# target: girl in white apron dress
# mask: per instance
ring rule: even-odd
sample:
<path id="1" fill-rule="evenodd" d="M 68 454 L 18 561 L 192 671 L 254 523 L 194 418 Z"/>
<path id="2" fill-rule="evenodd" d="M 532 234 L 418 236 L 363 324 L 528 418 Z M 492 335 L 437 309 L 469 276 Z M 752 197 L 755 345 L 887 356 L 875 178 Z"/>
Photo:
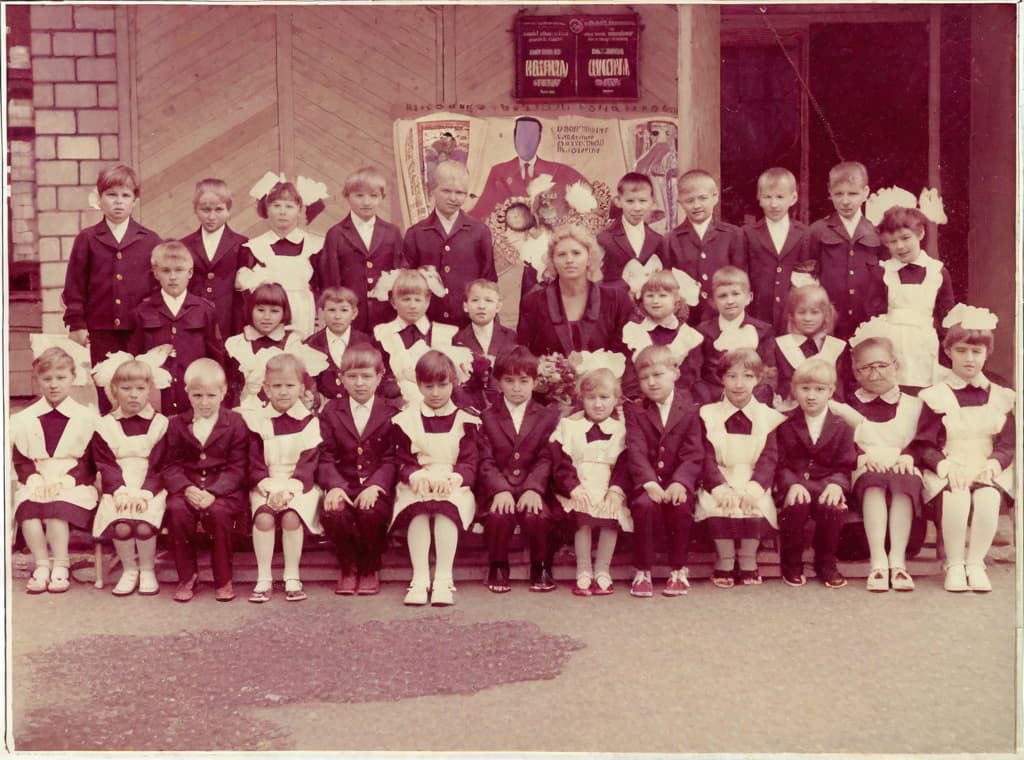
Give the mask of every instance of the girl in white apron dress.
<path id="1" fill-rule="evenodd" d="M 920 512 L 922 483 L 921 474 L 911 454 L 922 406 L 919 399 L 901 391 L 896 382 L 899 366 L 891 340 L 880 336 L 864 337 L 859 330 L 852 338 L 852 368 L 860 386 L 848 397 L 848 405 L 834 405 L 833 410 L 853 427 L 855 444 L 858 451 L 857 468 L 851 475 L 852 491 L 851 507 L 862 512 L 864 528 L 870 554 L 870 568 L 865 587 L 870 592 L 886 592 L 890 589 L 906 592 L 914 590 L 915 584 L 906 567 L 906 553 L 915 515 Z M 887 535 L 889 540 L 888 554 L 885 547 Z"/>
<path id="2" fill-rule="evenodd" d="M 925 474 L 925 499 L 941 497 L 941 522 L 946 558 L 946 591 L 989 592 L 992 588 L 985 567 L 985 558 L 995 535 L 1002 498 L 1013 494 L 1014 413 L 1015 395 L 1012 390 L 993 383 L 984 375 L 983 368 L 994 344 L 992 331 L 996 324 L 996 316 L 987 310 L 957 305 L 949 314 L 943 346 L 952 363 L 952 372 L 945 381 L 923 390 L 919 395 L 924 404 L 919 432 L 921 442 L 920 457 Z"/>
<path id="3" fill-rule="evenodd" d="M 51 347 L 42 351 L 32 364 L 32 374 L 42 396 L 37 401 L 11 417 L 12 461 L 17 478 L 13 495 L 14 515 L 35 562 L 35 568 L 26 586 L 27 593 L 61 593 L 69 589 L 69 560 L 68 547 L 70 526 L 90 530 L 98 499 L 95 468 L 87 450 L 98 421 L 95 409 L 75 402 L 69 395 L 76 376 L 75 360 L 61 348 Z"/>
<path id="4" fill-rule="evenodd" d="M 102 493 L 93 527 L 93 536 L 111 538 L 124 571 L 111 593 L 119 597 L 131 594 L 137 589 L 141 595 L 158 594 L 159 585 L 155 572 L 156 541 L 166 506 L 166 495 L 161 476 L 164 438 L 168 425 L 168 418 L 154 411 L 148 400 L 153 384 L 152 368 L 142 361 L 132 360 L 123 363 L 116 369 L 106 390 L 114 406 L 113 411 L 99 420 L 93 442 L 93 456 L 101 477 Z"/>
<path id="5" fill-rule="evenodd" d="M 310 183 L 300 176 L 299 183 L 322 188 L 322 192 L 315 190 L 315 197 L 304 197 L 293 183 L 284 181 L 275 181 L 271 187 L 265 189 L 265 179 L 276 180 L 276 175 L 269 174 L 249 193 L 258 198 L 257 211 L 260 217 L 266 219 L 271 229 L 243 244 L 249 251 L 249 266 L 240 268 L 236 276 L 236 289 L 253 291 L 261 282 L 273 282 L 281 284 L 287 292 L 292 311 L 291 325 L 305 338 L 313 333 L 316 315 L 313 285 L 316 281 L 315 273 L 321 269 L 319 260 L 325 239 L 298 227 L 300 217 L 304 214 L 308 225 L 323 206 L 319 199 L 326 197 L 326 189 L 318 183 Z"/>
<path id="6" fill-rule="evenodd" d="M 819 285 L 804 285 L 790 289 L 785 306 L 788 328 L 788 333 L 775 337 L 775 354 L 778 377 L 774 406 L 779 411 L 785 412 L 796 408 L 797 404 L 791 394 L 791 383 L 794 370 L 810 357 L 825 359 L 836 368 L 837 376 L 836 390 L 833 398 L 837 401 L 844 401 L 846 386 L 850 384 L 847 342 L 831 335 L 835 320 L 835 310 L 825 289 Z"/>
<path id="7" fill-rule="evenodd" d="M 633 294 L 644 317 L 640 322 L 629 322 L 623 328 L 623 342 L 631 350 L 634 361 L 641 350 L 650 345 L 664 345 L 670 349 L 681 372 L 675 386 L 689 389 L 699 377 L 703 354 L 698 349 L 703 340 L 702 334 L 686 323 L 690 306 L 696 305 L 700 287 L 680 269 L 659 270 L 647 275 L 643 267 L 633 260 L 626 265 L 623 275 Z M 624 382 L 630 395 L 636 382 L 635 371 L 631 361 L 627 367 Z M 655 255 L 648 263 L 648 267 L 658 259 Z M 643 396 L 637 391 L 638 398 Z"/>
<path id="8" fill-rule="evenodd" d="M 938 379 L 939 340 L 935 325 L 942 321 L 953 304 L 952 284 L 948 272 L 940 261 L 929 256 L 921 247 L 928 219 L 918 210 L 896 206 L 887 210 L 878 227 L 882 242 L 889 250 L 890 258 L 881 262 L 882 280 L 887 293 L 887 313 L 879 317 L 887 326 L 886 334 L 893 342 L 900 367 L 896 380 L 899 384 L 920 387 L 931 385 Z"/>
<path id="9" fill-rule="evenodd" d="M 242 332 L 228 338 L 224 344 L 230 362 L 226 370 L 229 385 L 228 404 L 241 414 L 258 413 L 268 405 L 263 391 L 266 362 L 273 356 L 288 352 L 302 360 L 307 372 L 315 374 L 327 368 L 326 356 L 302 343 L 302 336 L 289 326 L 291 319 L 290 303 L 285 289 L 277 283 L 262 283 L 255 288 L 250 299 L 249 314 L 250 323 L 245 326 Z"/>
<path id="10" fill-rule="evenodd" d="M 281 528 L 286 600 L 300 601 L 306 598 L 299 572 L 305 530 L 318 535 L 322 532 L 318 512 L 321 491 L 314 481 L 317 468 L 321 438 L 319 423 L 301 400 L 312 382 L 301 361 L 291 354 L 280 354 L 267 360 L 264 388 L 270 404 L 261 412 L 243 415 L 257 440 L 258 450 L 250 464 L 250 505 L 253 518 L 253 545 L 257 563 L 257 582 L 249 598 L 250 602 L 261 603 L 270 601 L 272 586 L 271 568 L 275 544 L 275 528 L 279 522 Z"/>
<path id="11" fill-rule="evenodd" d="M 709 534 L 714 541 L 718 555 L 711 581 L 720 588 L 731 588 L 737 580 L 746 586 L 761 583 L 756 554 L 761 535 L 769 527 L 778 529 L 776 510 L 771 491 L 778 457 L 774 431 L 785 420 L 785 416 L 753 398 L 753 391 L 761 379 L 763 365 L 755 349 L 741 348 L 729 352 L 721 358 L 718 371 L 724 390 L 724 400 L 702 406 L 699 412 L 705 439 L 705 459 L 702 486 L 697 493 L 694 522 L 708 521 Z M 737 539 L 739 543 L 739 572 L 735 571 Z"/>
<path id="12" fill-rule="evenodd" d="M 409 406 L 393 418 L 396 437 L 396 454 L 399 471 L 391 526 L 393 530 L 407 526 L 407 541 L 413 575 L 404 600 L 405 605 L 448 606 L 454 604 L 453 564 L 460 531 L 469 528 L 476 510 L 473 490 L 478 459 L 477 438 L 480 419 L 452 404 L 451 396 L 456 380 L 456 371 L 451 359 L 439 351 L 430 350 L 420 358 L 415 369 L 422 401 Z M 435 567 L 431 584 L 429 554 L 432 537 L 435 551 Z"/>
<path id="13" fill-rule="evenodd" d="M 625 452 L 625 423 L 615 412 L 621 398 L 619 382 L 611 370 L 600 368 L 584 374 L 577 383 L 584 410 L 561 420 L 550 439 L 553 458 L 552 478 L 558 501 L 566 512 L 574 512 L 575 522 L 576 585 L 572 593 L 581 596 L 612 594 L 614 590 L 610 573 L 610 566 L 620 530 L 633 531 L 632 517 L 624 502 L 629 485 Z M 591 555 L 594 529 L 599 530 L 597 553 L 593 565 Z"/>

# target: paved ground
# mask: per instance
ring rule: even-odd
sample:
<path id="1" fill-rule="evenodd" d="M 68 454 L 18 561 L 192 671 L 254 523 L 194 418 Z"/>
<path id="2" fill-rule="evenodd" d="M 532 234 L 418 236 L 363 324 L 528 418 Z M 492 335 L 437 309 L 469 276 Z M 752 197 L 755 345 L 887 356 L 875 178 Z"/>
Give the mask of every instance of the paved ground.
<path id="1" fill-rule="evenodd" d="M 28 597 L 18 580 L 8 603 L 12 621 L 13 731 L 17 749 L 172 749 L 581 751 L 594 752 L 1011 753 L 1014 746 L 1015 602 L 1013 565 L 997 565 L 991 572 L 996 591 L 988 596 L 943 593 L 939 577 L 924 578 L 914 594 L 869 595 L 858 584 L 833 592 L 816 585 L 794 590 L 778 582 L 724 592 L 700 581 L 686 599 L 634 600 L 621 588 L 613 597 L 578 599 L 563 588 L 551 595 L 531 595 L 519 584 L 511 595 L 494 596 L 478 585 L 461 584 L 458 606 L 450 610 L 410 609 L 399 604 L 404 589 L 390 583 L 377 598 L 338 599 L 326 584 L 312 587 L 309 601 L 289 605 L 279 593 L 269 605 L 216 604 L 209 589 L 186 606 L 172 603 L 168 588 L 157 598 L 114 599 L 109 593 L 78 585 L 63 597 Z"/>

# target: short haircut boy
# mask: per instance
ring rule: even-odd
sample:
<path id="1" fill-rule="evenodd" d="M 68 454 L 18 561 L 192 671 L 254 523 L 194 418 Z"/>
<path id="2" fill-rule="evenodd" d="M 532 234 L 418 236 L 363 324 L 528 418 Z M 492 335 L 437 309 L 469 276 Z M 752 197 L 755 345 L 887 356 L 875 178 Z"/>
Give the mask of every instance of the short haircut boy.
<path id="1" fill-rule="evenodd" d="M 626 191 L 637 191 L 646 188 L 654 195 L 654 186 L 652 181 L 648 175 L 637 172 L 628 172 L 619 179 L 616 190 L 618 196 L 622 196 Z"/>
<path id="2" fill-rule="evenodd" d="M 756 350 L 749 348 L 740 348 L 725 353 L 719 360 L 716 370 L 717 377 L 721 380 L 730 369 L 735 366 L 740 366 L 744 369 L 753 371 L 759 380 L 763 373 L 764 365 Z"/>
<path id="3" fill-rule="evenodd" d="M 193 262 L 192 254 L 184 244 L 176 240 L 170 240 L 159 244 L 152 249 L 151 256 L 151 261 L 153 268 L 163 263 L 178 262 L 183 262 L 188 264 L 191 269 Z"/>
<path id="4" fill-rule="evenodd" d="M 804 383 L 815 383 L 835 388 L 837 381 L 837 374 L 834 364 L 819 357 L 811 357 L 799 365 L 794 371 L 792 378 L 792 386 Z"/>
<path id="5" fill-rule="evenodd" d="M 759 175 L 757 183 L 757 190 L 760 192 L 768 188 L 784 183 L 788 184 L 795 192 L 797 188 L 797 180 L 793 173 L 789 170 L 783 167 L 773 167 L 766 170 Z"/>
<path id="6" fill-rule="evenodd" d="M 499 286 L 497 282 L 483 278 L 479 278 L 467 283 L 465 299 L 468 300 L 470 293 L 473 288 L 478 288 L 491 291 L 500 297 L 501 296 Z"/>
<path id="7" fill-rule="evenodd" d="M 381 352 L 366 342 L 348 346 L 342 355 L 339 370 L 343 374 L 349 371 L 361 369 L 371 369 L 378 375 L 384 375 L 385 367 Z"/>
<path id="8" fill-rule="evenodd" d="M 74 358 L 63 349 L 57 346 L 51 346 L 43 351 L 32 362 L 32 372 L 34 376 L 38 376 L 46 372 L 61 368 L 69 369 L 74 376 L 76 369 Z"/>
<path id="9" fill-rule="evenodd" d="M 830 169 L 828 182 L 830 188 L 842 183 L 849 183 L 859 187 L 868 185 L 868 173 L 866 168 L 862 163 L 853 161 L 845 161 L 837 164 Z"/>
<path id="10" fill-rule="evenodd" d="M 429 287 L 425 278 L 422 273 L 414 269 L 402 269 L 396 277 L 392 287 L 391 295 L 393 299 L 397 299 L 407 295 L 421 295 L 429 298 L 430 294 Z"/>
<path id="11" fill-rule="evenodd" d="M 448 160 L 440 163 L 435 167 L 431 189 L 432 190 L 438 186 L 442 177 L 446 177 L 455 180 L 460 180 L 463 184 L 468 185 L 469 179 L 469 173 L 465 165 L 456 161 Z"/>
<path id="12" fill-rule="evenodd" d="M 264 282 L 257 286 L 252 292 L 250 299 L 251 309 L 260 305 L 277 306 L 283 308 L 282 324 L 287 325 L 293 320 L 289 301 L 284 287 L 278 283 Z"/>
<path id="13" fill-rule="evenodd" d="M 655 366 L 663 366 L 672 369 L 678 369 L 678 362 L 676 357 L 668 346 L 651 344 L 642 349 L 637 355 L 634 361 L 634 366 L 637 374 L 645 370 Z"/>
<path id="14" fill-rule="evenodd" d="M 115 164 L 102 171 L 97 178 L 96 185 L 97 192 L 102 195 L 106 191 L 114 187 L 124 186 L 130 188 L 137 199 L 141 194 L 141 185 L 137 173 L 130 167 L 124 164 Z"/>
<path id="15" fill-rule="evenodd" d="M 193 196 L 193 208 L 197 209 L 203 195 L 208 194 L 214 195 L 219 201 L 223 203 L 229 211 L 232 207 L 232 194 L 227 184 L 223 180 L 216 178 L 204 178 L 196 184 Z"/>
<path id="16" fill-rule="evenodd" d="M 350 288 L 339 286 L 334 286 L 325 288 L 317 300 L 317 307 L 322 310 L 327 303 L 344 303 L 349 305 L 354 309 L 358 309 L 358 299 L 356 295 Z"/>
<path id="17" fill-rule="evenodd" d="M 451 359 L 441 351 L 430 350 L 421 357 L 415 367 L 416 383 L 437 383 L 447 381 L 457 385 L 457 378 L 455 366 Z"/>
<path id="18" fill-rule="evenodd" d="M 726 265 L 716 270 L 712 276 L 712 293 L 720 287 L 739 285 L 743 287 L 746 291 L 750 292 L 750 283 L 749 278 L 746 272 L 739 268 L 731 265 Z"/>
<path id="19" fill-rule="evenodd" d="M 189 364 L 184 373 L 184 381 L 187 391 L 195 386 L 200 386 L 208 388 L 226 389 L 226 375 L 222 366 L 211 358 L 200 358 Z"/>
<path id="20" fill-rule="evenodd" d="M 707 170 L 699 169 L 691 169 L 683 173 L 679 178 L 676 185 L 680 189 L 698 180 L 709 180 L 714 183 L 717 191 L 717 181 Z"/>
<path id="21" fill-rule="evenodd" d="M 365 191 L 378 192 L 381 198 L 385 198 L 386 179 L 381 171 L 375 167 L 365 166 L 359 168 L 345 179 L 342 196 L 347 197 L 358 191 Z"/>
<path id="22" fill-rule="evenodd" d="M 506 376 L 525 375 L 537 380 L 539 367 L 539 359 L 525 346 L 517 345 L 512 348 L 498 355 L 495 360 L 493 372 L 495 378 L 499 379 Z"/>

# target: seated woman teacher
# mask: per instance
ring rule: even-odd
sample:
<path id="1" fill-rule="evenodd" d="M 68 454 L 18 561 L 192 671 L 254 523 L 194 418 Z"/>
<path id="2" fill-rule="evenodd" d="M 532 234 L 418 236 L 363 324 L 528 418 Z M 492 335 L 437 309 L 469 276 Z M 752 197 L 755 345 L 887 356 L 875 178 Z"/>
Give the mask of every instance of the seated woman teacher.
<path id="1" fill-rule="evenodd" d="M 600 285 L 603 251 L 590 231 L 580 225 L 566 225 L 556 229 L 551 236 L 547 253 L 544 258 L 544 286 L 524 296 L 521 303 L 517 335 L 518 343 L 527 347 L 537 356 L 553 353 L 568 355 L 573 352 L 605 349 L 626 353 L 622 338 L 623 327 L 634 316 L 635 308 L 627 291 Z"/>

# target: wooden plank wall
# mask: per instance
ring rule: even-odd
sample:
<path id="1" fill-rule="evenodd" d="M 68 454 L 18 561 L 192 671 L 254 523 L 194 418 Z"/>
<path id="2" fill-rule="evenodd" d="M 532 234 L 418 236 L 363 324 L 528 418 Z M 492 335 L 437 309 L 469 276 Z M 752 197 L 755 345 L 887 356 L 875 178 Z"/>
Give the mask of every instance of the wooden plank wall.
<path id="1" fill-rule="evenodd" d="M 379 165 L 389 179 L 390 205 L 382 209 L 384 216 L 400 220 L 392 146 L 392 122 L 397 118 L 421 115 L 406 108 L 441 103 L 483 104 L 475 116 L 502 113 L 499 104 L 512 103 L 514 6 L 240 6 L 130 5 L 131 52 L 136 79 L 129 110 L 137 131 L 132 140 L 144 187 L 139 220 L 166 236 L 182 236 L 197 227 L 190 203 L 195 182 L 206 176 L 223 177 L 234 190 L 235 204 L 231 225 L 245 234 L 259 234 L 265 227 L 246 191 L 265 171 L 278 169 L 324 181 L 333 195 L 312 230 L 322 233 L 348 211 L 340 192 L 344 176 L 365 163 Z M 676 103 L 676 6 L 638 5 L 644 25 L 641 55 L 641 110 L 654 112 Z M 543 13 L 582 11 L 584 7 L 548 6 Z M 583 104 L 569 104 L 568 112 L 589 113 Z M 590 12 L 608 12 L 612 7 L 585 6 Z"/>

